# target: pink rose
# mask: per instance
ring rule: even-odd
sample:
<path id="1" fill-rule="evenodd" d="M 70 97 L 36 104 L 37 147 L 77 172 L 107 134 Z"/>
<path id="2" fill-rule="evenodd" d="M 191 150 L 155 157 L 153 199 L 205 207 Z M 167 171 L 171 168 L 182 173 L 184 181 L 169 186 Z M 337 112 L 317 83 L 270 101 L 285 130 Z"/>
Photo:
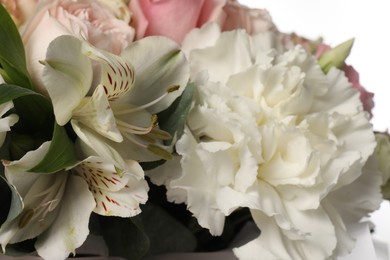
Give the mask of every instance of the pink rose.
<path id="1" fill-rule="evenodd" d="M 361 100 L 363 104 L 364 110 L 368 112 L 372 118 L 372 110 L 374 106 L 374 102 L 373 100 L 374 94 L 370 92 L 369 92 L 360 84 L 358 72 L 351 66 L 349 65 L 345 65 L 341 68 L 345 73 L 346 77 L 347 77 L 349 82 L 352 83 L 353 87 L 359 91 L 360 93 L 360 100 Z"/>
<path id="2" fill-rule="evenodd" d="M 131 0 L 129 4 L 130 11 L 132 12 L 132 25 L 136 30 L 136 38 L 139 39 L 146 36 L 155 35 L 161 35 L 169 37 L 179 43 L 181 43 L 187 33 L 194 28 L 198 28 L 208 22 L 216 22 L 221 26 L 222 30 L 242 29 L 246 29 L 248 33 L 253 34 L 258 32 L 272 30 L 276 29 L 267 11 L 256 9 L 251 9 L 240 4 L 234 0 L 138 0 Z"/>
<path id="3" fill-rule="evenodd" d="M 250 34 L 255 34 L 260 32 L 273 31 L 277 31 L 276 27 L 273 23 L 270 15 L 267 10 L 249 8 L 240 4 L 235 0 L 229 0 L 226 5 L 223 9 L 226 15 L 226 17 L 222 26 L 223 31 L 233 30 L 241 28 L 246 30 Z"/>
<path id="4" fill-rule="evenodd" d="M 134 35 L 134 30 L 125 22 L 116 18 L 113 14 L 100 5 L 98 2 L 90 0 L 80 0 L 76 1 L 70 0 L 56 0 L 54 1 L 48 1 L 37 10 L 22 33 L 22 38 L 25 45 L 27 62 L 28 67 L 34 84 L 41 92 L 45 93 L 41 80 L 41 74 L 44 67 L 38 62 L 45 59 L 46 50 L 50 42 L 57 37 L 61 35 L 71 35 L 84 38 L 97 47 L 113 53 L 118 54 L 133 41 Z"/>
<path id="5" fill-rule="evenodd" d="M 129 4 L 130 10 L 133 14 L 131 23 L 136 30 L 136 38 L 139 39 L 145 36 L 156 35 L 161 35 L 169 37 L 179 43 L 181 43 L 187 33 L 193 28 L 202 26 L 205 23 L 211 21 L 220 21 L 224 19 L 224 14 L 222 9 L 226 2 L 226 0 L 146 0 L 131 0 Z"/>
<path id="6" fill-rule="evenodd" d="M 37 4 L 38 0 L 0 0 L 0 4 L 4 4 L 3 5 L 7 10 L 13 19 L 16 25 L 19 26 L 23 24 L 33 13 Z"/>

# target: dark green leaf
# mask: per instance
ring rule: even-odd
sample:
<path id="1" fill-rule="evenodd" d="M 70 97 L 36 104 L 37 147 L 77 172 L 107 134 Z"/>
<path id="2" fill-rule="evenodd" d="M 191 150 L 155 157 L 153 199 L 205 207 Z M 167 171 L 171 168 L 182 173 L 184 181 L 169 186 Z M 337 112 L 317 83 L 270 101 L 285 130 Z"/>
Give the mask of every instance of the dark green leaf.
<path id="1" fill-rule="evenodd" d="M 152 255 L 165 253 L 182 252 L 192 252 L 196 247 L 196 238 L 184 225 L 179 222 L 160 207 L 155 205 L 152 203 L 147 203 L 142 209 L 140 216 L 146 232 L 150 240 L 150 247 L 148 255 Z"/>
<path id="2" fill-rule="evenodd" d="M 32 88 L 32 86 L 28 71 L 27 70 L 24 47 L 20 36 L 17 28 L 12 19 L 9 15 L 6 9 L 0 4 L 0 67 L 2 68 L 0 71 L 7 83 L 18 85 L 27 88 Z"/>
<path id="3" fill-rule="evenodd" d="M 29 89 L 24 88 L 14 85 L 4 84 L 0 84 L 0 104 L 7 103 L 5 102 L 11 101 L 15 99 L 23 96 L 34 95 L 41 95 Z"/>
<path id="4" fill-rule="evenodd" d="M 45 140 L 41 138 L 36 137 L 25 134 L 19 134 L 15 131 L 11 131 L 9 134 L 11 138 L 12 142 L 11 140 L 9 147 L 8 145 L 8 149 L 9 154 L 8 157 L 1 157 L 10 160 L 18 160 L 24 156 L 29 151 L 37 149 Z"/>
<path id="5" fill-rule="evenodd" d="M 145 256 L 145 255 L 149 249 L 150 242 L 147 236 L 143 230 L 142 222 L 138 216 L 131 218 L 109 217 L 100 217 L 100 224 L 101 232 L 109 249 L 110 256 L 114 256 L 123 257 L 126 259 L 140 259 Z"/>
<path id="6" fill-rule="evenodd" d="M 33 132 L 40 132 L 42 136 L 49 138 L 52 134 L 53 130 L 54 116 L 52 105 L 48 99 L 42 96 L 38 95 L 31 95 L 27 96 L 22 96 L 14 100 L 14 106 L 19 117 L 19 121 L 14 128 L 15 131 L 30 134 Z"/>
<path id="7" fill-rule="evenodd" d="M 167 109 L 163 111 L 158 114 L 158 119 L 160 128 L 174 136 L 176 135 L 176 139 L 180 138 L 184 130 L 184 128 L 187 118 L 189 112 L 191 107 L 194 89 L 194 83 L 189 83 L 186 87 L 182 95 L 173 102 L 171 106 Z"/>
<path id="8" fill-rule="evenodd" d="M 7 216 L 6 221 L 11 221 L 16 217 L 19 215 L 23 208 L 23 204 L 22 199 L 17 191 L 16 191 L 14 186 L 10 185 L 6 179 L 2 176 L 0 176 L 0 186 L 2 190 L 6 196 L 7 201 L 2 202 L 4 198 L 1 198 L 2 203 L 6 203 L 5 204 L 1 204 L 2 206 L 2 211 L 3 211 L 7 212 Z M 5 192 L 4 191 L 4 190 L 8 190 L 8 192 Z M 5 209 L 9 208 L 9 210 L 8 211 Z M 8 207 L 6 206 L 9 205 Z"/>
<path id="9" fill-rule="evenodd" d="M 3 177 L 4 176 L 0 176 L 0 201 L 2 209 L 0 211 L 0 227 L 6 220 L 8 215 L 9 209 L 11 202 L 12 195 L 11 190 L 7 182 Z"/>
<path id="10" fill-rule="evenodd" d="M 53 129 L 52 127 L 54 120 L 53 108 L 49 99 L 33 91 L 16 85 L 0 84 L 0 104 L 10 101 L 13 101 L 17 113 L 19 117 L 19 122 L 13 129 L 14 131 L 31 135 L 32 133 L 37 132 L 43 137 L 50 138 L 52 134 Z"/>
<path id="11" fill-rule="evenodd" d="M 53 137 L 48 151 L 43 160 L 30 170 L 28 170 L 32 172 L 47 173 L 53 173 L 70 166 L 77 162 L 75 154 L 74 145 L 68 136 L 65 128 L 55 124 Z"/>

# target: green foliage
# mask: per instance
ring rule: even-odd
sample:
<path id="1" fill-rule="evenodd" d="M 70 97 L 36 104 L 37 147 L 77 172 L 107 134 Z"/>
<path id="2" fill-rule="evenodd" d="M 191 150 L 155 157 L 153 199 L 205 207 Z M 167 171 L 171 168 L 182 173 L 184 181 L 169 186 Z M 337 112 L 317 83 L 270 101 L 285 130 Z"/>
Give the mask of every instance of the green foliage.
<path id="1" fill-rule="evenodd" d="M 50 100 L 40 94 L 28 89 L 19 86 L 7 84 L 0 84 L 0 105 L 9 101 L 13 101 L 16 113 L 19 117 L 19 122 L 14 126 L 13 130 L 19 133 L 24 133 L 30 135 L 30 136 L 37 132 L 38 132 L 41 137 L 50 138 L 53 130 L 52 126 L 54 121 L 53 109 Z"/>
<path id="2" fill-rule="evenodd" d="M 194 89 L 194 83 L 189 83 L 186 87 L 182 95 L 175 100 L 170 107 L 163 111 L 158 114 L 159 124 L 160 128 L 174 136 L 179 139 L 183 133 L 187 118 L 189 112 L 191 107 L 193 97 Z"/>
<path id="3" fill-rule="evenodd" d="M 152 255 L 173 252 L 190 252 L 194 250 L 196 246 L 196 239 L 188 229 L 160 207 L 149 202 L 142 208 L 142 212 L 137 216 L 130 218 L 106 217 L 99 216 L 99 228 L 96 227 L 96 221 L 94 221 L 94 230 L 99 230 L 99 232 L 104 238 L 109 248 L 110 256 L 116 256 L 123 257 L 127 259 L 140 259 L 148 255 Z"/>
<path id="4" fill-rule="evenodd" d="M 73 143 L 68 136 L 65 128 L 55 124 L 53 137 L 48 151 L 43 160 L 30 170 L 31 172 L 48 173 L 54 173 L 65 168 L 75 164 L 77 162 L 75 154 L 74 144 Z"/>
<path id="5" fill-rule="evenodd" d="M 99 216 L 100 223 L 100 227 L 101 235 L 103 236 L 108 247 L 110 256 L 116 256 L 123 257 L 126 259 L 140 259 L 145 256 L 149 248 L 150 244 L 149 239 L 143 230 L 142 220 L 138 216 L 131 218 L 109 217 Z"/>
<path id="6" fill-rule="evenodd" d="M 0 73 L 4 79 L 7 83 L 22 86 L 22 87 L 31 89 L 32 87 L 31 81 L 27 70 L 24 47 L 20 36 L 17 28 L 12 19 L 4 7 L 0 4 Z"/>

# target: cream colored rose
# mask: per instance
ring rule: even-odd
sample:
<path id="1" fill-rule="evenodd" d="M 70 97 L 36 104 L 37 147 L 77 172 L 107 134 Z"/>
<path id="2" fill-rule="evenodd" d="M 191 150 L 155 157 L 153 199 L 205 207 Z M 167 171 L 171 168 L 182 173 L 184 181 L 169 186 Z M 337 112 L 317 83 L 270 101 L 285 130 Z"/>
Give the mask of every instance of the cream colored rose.
<path id="1" fill-rule="evenodd" d="M 45 58 L 47 47 L 52 40 L 61 35 L 72 35 L 80 38 L 84 38 L 96 47 L 113 53 L 118 54 L 133 41 L 134 34 L 134 30 L 125 22 L 116 18 L 111 12 L 97 2 L 90 0 L 82 0 L 78 1 L 66 0 L 58 0 L 45 3 L 36 11 L 28 25 L 22 32 L 22 38 L 25 45 L 28 68 L 35 85 L 42 93 L 47 93 L 42 84 L 41 75 L 43 67 L 39 62 Z"/>
<path id="2" fill-rule="evenodd" d="M 23 24 L 30 17 L 31 17 L 35 9 L 38 2 L 38 0 L 0 0 L 0 4 L 4 4 L 3 5 L 7 10 L 11 16 L 17 26 L 19 26 Z"/>

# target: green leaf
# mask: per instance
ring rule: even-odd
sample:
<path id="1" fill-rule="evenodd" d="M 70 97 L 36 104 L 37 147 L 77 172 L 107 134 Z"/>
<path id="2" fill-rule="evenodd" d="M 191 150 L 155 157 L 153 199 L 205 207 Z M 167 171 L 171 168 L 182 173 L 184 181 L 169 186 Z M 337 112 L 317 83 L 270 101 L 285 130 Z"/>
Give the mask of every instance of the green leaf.
<path id="1" fill-rule="evenodd" d="M 5 8 L 0 4 L 0 68 L 0 72 L 6 82 L 12 84 L 18 85 L 27 88 L 32 89 L 31 79 L 27 70 L 24 47 L 20 36 L 17 28 L 12 19 Z"/>
<path id="2" fill-rule="evenodd" d="M 148 254 L 149 255 L 178 252 L 191 252 L 195 250 L 197 242 L 195 237 L 189 229 L 188 229 L 160 207 L 152 203 L 148 203 L 142 207 L 142 211 L 140 217 L 145 228 L 145 231 L 149 238 L 150 242 L 150 248 Z"/>
<path id="3" fill-rule="evenodd" d="M 176 140 L 180 138 L 183 133 L 185 124 L 186 124 L 187 116 L 189 112 L 191 107 L 194 90 L 194 83 L 189 83 L 180 97 L 175 100 L 170 107 L 163 111 L 158 114 L 158 119 L 160 128 L 167 132 L 171 134 L 171 136 L 176 136 Z M 166 144 L 169 145 L 169 143 Z"/>
<path id="4" fill-rule="evenodd" d="M 318 62 L 321 68 L 324 72 L 324 73 L 328 73 L 331 68 L 334 67 L 339 68 L 344 65 L 344 63 L 346 59 L 349 55 L 353 46 L 354 41 L 353 37 L 352 39 L 346 41 L 329 50 L 322 54 L 318 60 Z"/>
<path id="5" fill-rule="evenodd" d="M 24 88 L 14 85 L 4 84 L 0 84 L 0 104 L 7 103 L 5 102 L 11 101 L 17 98 L 30 95 L 38 95 L 43 97 L 43 96 L 29 89 Z"/>
<path id="6" fill-rule="evenodd" d="M 68 136 L 65 128 L 55 124 L 54 129 L 53 137 L 48 151 L 43 160 L 30 170 L 28 170 L 32 172 L 47 173 L 54 173 L 65 168 L 73 165 L 77 162 L 75 154 L 74 144 L 73 143 Z"/>
<path id="7" fill-rule="evenodd" d="M 3 176 L 0 176 L 0 185 L 2 196 L 0 200 L 2 204 L 1 217 L 2 223 L 5 221 L 11 221 L 17 217 L 20 214 L 24 207 L 22 199 L 18 192 L 16 191 L 15 187 L 8 182 Z M 6 219 L 2 219 L 4 218 L 4 213 L 8 213 Z M 8 208 L 10 209 L 8 210 L 4 210 Z M 3 197 L 4 194 L 5 197 Z"/>
<path id="8" fill-rule="evenodd" d="M 51 137 L 53 129 L 52 127 L 54 120 L 53 108 L 49 99 L 42 95 L 31 90 L 19 86 L 6 84 L 0 84 L 0 104 L 10 101 L 13 101 L 16 112 L 19 117 L 19 122 L 14 126 L 13 130 L 20 133 L 25 133 L 30 135 L 34 132 L 39 132 L 40 135 L 47 138 L 47 139 Z"/>
<path id="9" fill-rule="evenodd" d="M 143 230 L 142 220 L 138 216 L 131 218 L 109 217 L 100 216 L 100 230 L 109 249 L 109 255 L 112 256 L 124 257 L 126 259 L 130 259 L 134 260 L 143 258 L 146 254 L 149 249 L 150 243 L 149 239 Z"/>

